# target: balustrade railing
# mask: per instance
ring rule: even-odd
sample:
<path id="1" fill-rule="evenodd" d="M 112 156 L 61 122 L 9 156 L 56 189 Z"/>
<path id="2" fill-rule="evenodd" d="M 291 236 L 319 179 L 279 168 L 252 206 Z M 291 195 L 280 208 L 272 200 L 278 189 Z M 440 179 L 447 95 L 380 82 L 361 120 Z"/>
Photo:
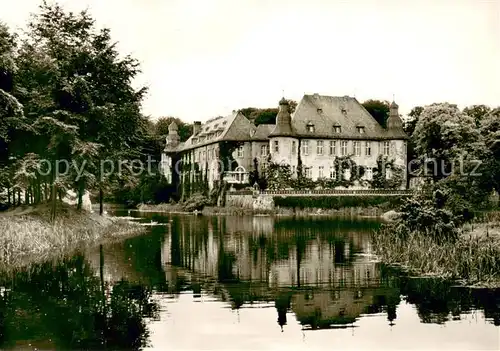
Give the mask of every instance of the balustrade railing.
<path id="1" fill-rule="evenodd" d="M 354 195 L 358 196 L 369 195 L 374 196 L 378 195 L 383 196 L 409 196 L 412 194 L 412 190 L 390 189 L 332 189 L 310 190 L 268 190 L 262 191 L 245 189 L 243 190 L 235 190 L 229 191 L 229 194 L 240 195 L 249 195 L 254 194 L 269 195 L 304 196 L 319 196 L 323 195 L 342 196 Z"/>

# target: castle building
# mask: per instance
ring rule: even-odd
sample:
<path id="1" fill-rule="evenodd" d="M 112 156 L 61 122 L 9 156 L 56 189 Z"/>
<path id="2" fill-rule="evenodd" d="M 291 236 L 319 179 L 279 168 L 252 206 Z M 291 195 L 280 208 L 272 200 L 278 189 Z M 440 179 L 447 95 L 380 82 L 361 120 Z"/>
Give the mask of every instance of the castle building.
<path id="1" fill-rule="evenodd" d="M 229 116 L 210 119 L 204 124 L 195 121 L 192 136 L 184 142 L 180 142 L 175 123 L 170 125 L 162 160 L 162 169 L 168 180 L 173 183 L 192 182 L 202 178 L 207 180 L 209 187 L 213 187 L 214 182 L 222 180 L 233 184 L 251 185 L 249 174 L 256 168 L 261 172 L 269 162 L 289 165 L 294 177 L 301 168 L 303 175 L 313 180 L 333 178 L 337 176 L 338 170 L 335 166 L 335 158 L 349 157 L 357 165 L 365 167 L 364 179 L 369 180 L 373 177 L 372 169 L 377 167 L 377 160 L 380 155 L 393 162 L 395 166 L 405 167 L 407 162 L 407 139 L 398 110 L 398 106 L 394 101 L 390 106 L 390 115 L 384 129 L 354 97 L 337 97 L 314 94 L 303 96 L 294 113 L 290 115 L 288 101 L 283 98 L 279 103 L 279 111 L 276 118 L 276 124 L 263 124 L 256 126 L 239 111 L 235 111 Z M 400 188 L 405 188 L 406 180 L 402 179 Z M 358 188 L 368 187 L 360 184 Z M 405 171 L 402 178 L 406 178 Z"/>

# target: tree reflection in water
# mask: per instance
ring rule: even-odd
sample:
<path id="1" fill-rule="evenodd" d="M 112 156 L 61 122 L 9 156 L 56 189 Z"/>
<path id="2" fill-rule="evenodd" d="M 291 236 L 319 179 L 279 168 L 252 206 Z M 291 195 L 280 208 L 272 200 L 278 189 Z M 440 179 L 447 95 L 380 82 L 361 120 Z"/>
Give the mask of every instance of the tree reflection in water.
<path id="1" fill-rule="evenodd" d="M 14 275 L 1 277 L 0 286 L 6 287 L 0 299 L 0 348 L 4 349 L 25 344 L 40 348 L 75 349 L 122 349 L 133 350 L 141 348 L 147 343 L 148 335 L 144 317 L 154 317 L 158 310 L 157 306 L 151 300 L 151 289 L 144 285 L 136 285 L 123 280 L 112 284 L 104 282 L 102 274 L 98 276 L 82 255 L 77 255 L 69 259 L 65 259 L 55 264 L 47 263 L 33 266 L 27 271 L 18 272 Z M 104 262 L 101 250 L 101 264 Z"/>
<path id="2" fill-rule="evenodd" d="M 398 324 L 398 308 L 402 300 L 414 305 L 422 323 L 444 323 L 476 310 L 481 309 L 489 322 L 500 325 L 500 290 L 454 288 L 453 283 L 432 279 L 411 279 L 398 271 L 379 264 L 370 259 L 370 233 L 376 225 L 361 222 L 262 218 L 224 218 L 174 217 L 167 227 L 153 227 L 150 234 L 126 240 L 87 255 L 77 255 L 54 264 L 50 263 L 33 266 L 29 270 L 0 278 L 0 309 L 0 349 L 30 345 L 42 349 L 139 349 L 147 345 L 149 337 L 146 325 L 149 318 L 159 318 L 158 305 L 152 301 L 153 294 L 167 292 L 167 299 L 187 290 L 196 298 L 208 294 L 228 303 L 232 309 L 246 308 L 250 304 L 276 308 L 275 322 L 285 330 L 291 313 L 304 329 L 340 328 L 351 327 L 365 314 L 384 314 L 389 325 Z"/>

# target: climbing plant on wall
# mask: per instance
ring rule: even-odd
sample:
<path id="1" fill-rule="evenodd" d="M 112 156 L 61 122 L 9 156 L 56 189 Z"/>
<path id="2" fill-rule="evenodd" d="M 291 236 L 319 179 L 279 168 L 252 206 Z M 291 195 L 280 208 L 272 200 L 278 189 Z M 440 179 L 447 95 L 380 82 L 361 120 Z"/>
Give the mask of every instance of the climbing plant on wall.
<path id="1" fill-rule="evenodd" d="M 280 164 L 269 162 L 265 174 L 268 189 L 283 189 L 287 188 L 302 189 L 310 189 L 319 188 L 332 189 L 338 187 L 349 187 L 357 184 L 362 185 L 367 185 L 366 180 L 362 179 L 365 173 L 365 166 L 357 165 L 350 155 L 341 157 L 336 157 L 333 164 L 335 171 L 335 177 L 329 178 L 324 177 L 315 181 L 305 176 L 301 162 L 298 168 L 296 177 L 294 177 L 288 164 Z"/>
<path id="2" fill-rule="evenodd" d="M 233 156 L 234 151 L 239 147 L 243 145 L 243 142 L 235 141 L 223 141 L 218 143 L 218 147 L 219 146 L 217 155 L 219 163 L 219 180 L 215 182 L 210 197 L 220 206 L 224 205 L 225 198 L 224 194 L 227 189 L 227 183 L 223 180 L 224 172 L 232 171 L 236 168 L 237 162 Z"/>
<path id="3" fill-rule="evenodd" d="M 368 183 L 370 183 L 371 188 L 378 189 L 397 189 L 403 184 L 405 171 L 404 167 L 396 165 L 394 159 L 390 159 L 386 156 L 379 155 L 377 159 L 377 166 L 372 169 L 373 175 L 372 180 Z"/>

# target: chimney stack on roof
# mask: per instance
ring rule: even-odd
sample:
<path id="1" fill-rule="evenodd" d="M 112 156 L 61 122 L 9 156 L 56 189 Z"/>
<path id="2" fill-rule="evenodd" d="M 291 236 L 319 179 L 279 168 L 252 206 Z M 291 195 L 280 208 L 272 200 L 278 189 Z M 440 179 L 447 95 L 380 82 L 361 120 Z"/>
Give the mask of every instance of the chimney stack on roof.
<path id="1" fill-rule="evenodd" d="M 199 121 L 194 121 L 193 128 L 193 135 L 196 135 L 200 133 L 201 131 L 201 122 Z"/>

